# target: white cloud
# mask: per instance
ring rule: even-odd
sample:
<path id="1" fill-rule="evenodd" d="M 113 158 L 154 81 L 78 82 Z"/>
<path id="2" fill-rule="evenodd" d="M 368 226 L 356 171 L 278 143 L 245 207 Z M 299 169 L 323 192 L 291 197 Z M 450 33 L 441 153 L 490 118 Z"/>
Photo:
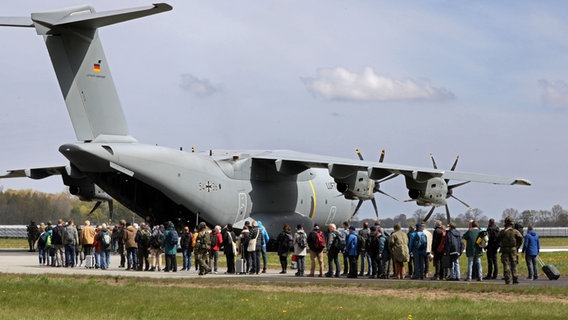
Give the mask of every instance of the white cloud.
<path id="1" fill-rule="evenodd" d="M 313 95 L 329 100 L 379 101 L 398 101 L 419 100 L 436 101 L 454 99 L 455 95 L 450 91 L 444 88 L 433 87 L 429 81 L 409 79 L 399 80 L 376 74 L 372 68 L 368 67 L 358 74 L 341 67 L 334 68 L 323 68 L 318 70 L 316 78 L 302 78 L 305 86 Z"/>
<path id="2" fill-rule="evenodd" d="M 539 83 L 541 87 L 542 91 L 541 95 L 542 101 L 545 106 L 560 107 L 568 107 L 568 85 L 563 81 L 557 81 L 554 83 L 550 83 L 545 80 L 540 80 Z"/>
<path id="3" fill-rule="evenodd" d="M 181 75 L 181 80 L 180 87 L 185 91 L 187 91 L 196 96 L 201 97 L 206 97 L 215 94 L 218 90 L 212 85 L 208 79 L 200 79 L 188 73 Z"/>

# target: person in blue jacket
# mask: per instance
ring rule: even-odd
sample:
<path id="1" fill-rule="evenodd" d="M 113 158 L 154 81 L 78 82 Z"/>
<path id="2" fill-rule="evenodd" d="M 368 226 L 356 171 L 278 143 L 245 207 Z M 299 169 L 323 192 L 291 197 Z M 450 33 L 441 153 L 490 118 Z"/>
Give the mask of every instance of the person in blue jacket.
<path id="1" fill-rule="evenodd" d="M 344 253 L 348 255 L 349 259 L 349 269 L 348 278 L 357 278 L 357 271 L 358 249 L 358 239 L 355 230 L 355 226 L 349 226 L 349 233 L 347 237 L 346 244 L 344 249 Z"/>
<path id="2" fill-rule="evenodd" d="M 268 234 L 266 230 L 263 226 L 261 221 L 259 219 L 258 223 L 258 227 L 261 232 L 262 240 L 261 253 L 263 261 L 263 266 L 262 273 L 266 273 L 267 265 L 267 258 L 266 251 L 267 253 L 266 247 L 269 240 L 270 239 Z"/>
<path id="3" fill-rule="evenodd" d="M 421 223 L 417 223 L 415 231 L 411 235 L 409 242 L 409 251 L 414 262 L 414 275 L 411 277 L 414 279 L 418 279 L 423 280 L 424 276 L 425 267 L 427 251 L 427 238 L 423 231 L 425 227 L 425 225 Z"/>
<path id="4" fill-rule="evenodd" d="M 540 249 L 540 241 L 539 237 L 533 229 L 533 225 L 529 225 L 527 229 L 528 231 L 524 238 L 524 242 L 522 250 L 522 254 L 525 258 L 528 271 L 528 275 L 527 280 L 534 280 L 538 279 L 538 272 L 537 257 L 539 253 Z"/>

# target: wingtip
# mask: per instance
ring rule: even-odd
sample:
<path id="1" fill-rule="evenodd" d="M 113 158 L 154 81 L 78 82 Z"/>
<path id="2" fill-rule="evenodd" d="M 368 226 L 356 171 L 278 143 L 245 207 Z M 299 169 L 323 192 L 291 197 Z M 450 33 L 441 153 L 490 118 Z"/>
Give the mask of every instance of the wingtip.
<path id="1" fill-rule="evenodd" d="M 517 179 L 511 184 L 514 185 L 530 186 L 533 184 L 529 181 L 524 179 Z"/>

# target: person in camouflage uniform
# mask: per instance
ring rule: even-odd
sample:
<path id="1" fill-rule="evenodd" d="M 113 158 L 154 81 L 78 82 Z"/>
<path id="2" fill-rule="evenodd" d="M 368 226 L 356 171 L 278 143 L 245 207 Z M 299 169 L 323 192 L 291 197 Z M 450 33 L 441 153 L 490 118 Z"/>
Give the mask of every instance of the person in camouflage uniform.
<path id="1" fill-rule="evenodd" d="M 198 234 L 196 240 L 194 248 L 194 254 L 196 258 L 196 261 L 199 266 L 199 275 L 204 275 L 211 272 L 208 263 L 208 256 L 211 242 L 210 237 L 206 224 L 203 222 L 201 222 L 198 227 Z"/>
<path id="2" fill-rule="evenodd" d="M 514 223 L 513 217 L 509 216 L 505 218 L 505 228 L 499 232 L 498 237 L 501 247 L 501 259 L 504 271 L 504 276 L 506 284 L 510 284 L 512 279 L 512 284 L 518 284 L 518 271 L 517 267 L 518 261 L 518 250 L 522 245 L 523 241 L 523 237 L 521 233 L 513 227 Z"/>

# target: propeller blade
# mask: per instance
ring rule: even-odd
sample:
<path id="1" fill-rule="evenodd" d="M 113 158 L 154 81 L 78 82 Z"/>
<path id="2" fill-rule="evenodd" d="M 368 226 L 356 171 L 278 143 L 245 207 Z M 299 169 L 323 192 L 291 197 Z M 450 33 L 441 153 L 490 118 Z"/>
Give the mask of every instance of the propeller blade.
<path id="1" fill-rule="evenodd" d="M 386 150 L 382 149 L 381 154 L 379 159 L 379 163 L 382 163 L 384 159 L 385 155 L 385 151 Z"/>
<path id="2" fill-rule="evenodd" d="M 423 221 L 425 222 L 428 221 L 429 217 L 430 218 L 434 211 L 436 207 L 434 206 L 433 206 L 426 216 Z"/>
<path id="3" fill-rule="evenodd" d="M 376 181 L 376 184 L 380 184 L 381 183 L 389 180 L 394 178 L 398 176 L 400 174 L 396 174 L 394 173 L 390 175 L 385 178 L 382 178 L 384 179 L 378 181 L 377 183 Z"/>
<path id="4" fill-rule="evenodd" d="M 450 213 L 448 205 L 446 204 L 445 206 L 446 210 L 447 220 L 447 224 L 451 223 L 450 222 Z"/>
<path id="5" fill-rule="evenodd" d="M 471 181 L 467 181 L 459 183 L 452 185 L 448 186 L 448 190 L 451 190 L 455 188 L 466 184 L 470 182 Z"/>
<path id="6" fill-rule="evenodd" d="M 468 204 L 458 198 L 453 195 L 450 196 L 455 199 L 461 203 L 469 209 L 472 209 L 472 207 Z"/>
<path id="7" fill-rule="evenodd" d="M 438 168 L 432 153 L 430 153 L 430 156 L 433 166 L 434 169 L 438 169 Z"/>
<path id="8" fill-rule="evenodd" d="M 451 171 L 454 171 L 457 165 L 459 159 L 459 155 L 458 154 L 454 163 L 451 168 Z"/>
<path id="9" fill-rule="evenodd" d="M 414 202 L 417 200 L 415 199 L 408 199 L 403 201 L 406 203 L 410 202 Z"/>
<path id="10" fill-rule="evenodd" d="M 92 214 L 95 210 L 99 208 L 102 202 L 103 201 L 97 201 L 95 205 L 91 210 L 88 215 Z"/>
<path id="11" fill-rule="evenodd" d="M 359 201 L 352 215 L 352 219 L 355 216 L 363 203 L 363 200 L 359 200 Z"/>
<path id="12" fill-rule="evenodd" d="M 391 198 L 392 199 L 396 201 L 400 201 L 398 199 L 392 196 L 381 190 L 379 190 L 375 191 Z"/>
<path id="13" fill-rule="evenodd" d="M 371 200 L 372 203 L 376 214 L 377 220 L 379 220 L 379 215 L 377 206 L 375 198 L 373 197 Z"/>
<path id="14" fill-rule="evenodd" d="M 359 159 L 363 161 L 364 160 L 363 157 L 358 148 L 356 148 L 355 151 L 357 154 L 359 158 Z"/>

